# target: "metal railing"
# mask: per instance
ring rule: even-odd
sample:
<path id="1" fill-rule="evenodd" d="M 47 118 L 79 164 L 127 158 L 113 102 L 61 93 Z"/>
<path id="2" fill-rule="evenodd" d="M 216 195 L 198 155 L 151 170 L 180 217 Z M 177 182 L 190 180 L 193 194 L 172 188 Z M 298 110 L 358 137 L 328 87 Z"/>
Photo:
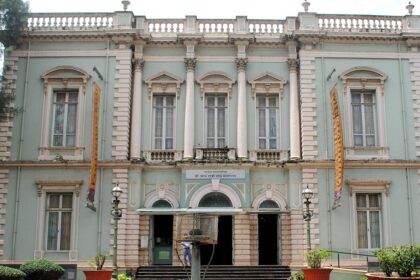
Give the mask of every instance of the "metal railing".
<path id="1" fill-rule="evenodd" d="M 364 258 L 366 258 L 366 270 L 369 270 L 370 265 L 368 264 L 373 263 L 369 261 L 369 258 L 375 258 L 375 256 L 370 254 L 365 254 L 346 252 L 341 251 L 327 250 L 333 254 L 337 254 L 337 267 L 340 268 L 341 268 L 340 255 L 345 255 L 356 256 Z"/>

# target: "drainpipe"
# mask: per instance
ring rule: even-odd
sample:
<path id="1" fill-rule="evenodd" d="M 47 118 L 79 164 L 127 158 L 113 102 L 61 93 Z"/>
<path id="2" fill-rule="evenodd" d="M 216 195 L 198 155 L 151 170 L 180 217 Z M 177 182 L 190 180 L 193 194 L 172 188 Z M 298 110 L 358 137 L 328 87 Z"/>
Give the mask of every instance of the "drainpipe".
<path id="1" fill-rule="evenodd" d="M 23 95 L 22 108 L 22 112 L 20 124 L 21 127 L 20 132 L 18 150 L 18 156 L 17 161 L 19 162 L 22 158 L 22 148 L 24 140 L 23 134 L 24 134 L 25 115 L 27 98 L 28 80 L 30 61 L 31 42 L 29 38 L 26 62 L 25 79 Z M 18 224 L 18 217 L 20 201 L 21 176 L 21 166 L 17 166 L 16 183 L 17 181 L 16 189 L 15 208 L 13 225 L 12 240 L 12 251 L 11 260 L 15 260 L 16 256 L 16 247 Z"/>
<path id="2" fill-rule="evenodd" d="M 404 156 L 405 160 L 408 160 L 408 156 L 409 154 L 408 149 L 407 132 L 406 115 L 407 117 L 405 104 L 404 93 L 405 89 L 403 81 L 402 65 L 401 52 L 401 46 L 402 45 L 398 44 L 398 65 L 400 85 L 401 110 L 402 118 L 403 139 L 404 143 Z M 412 244 L 414 244 L 413 219 L 412 201 L 410 185 L 411 187 L 411 180 L 408 168 L 405 168 L 406 178 L 407 205 L 408 209 L 409 226 L 410 242 Z"/>

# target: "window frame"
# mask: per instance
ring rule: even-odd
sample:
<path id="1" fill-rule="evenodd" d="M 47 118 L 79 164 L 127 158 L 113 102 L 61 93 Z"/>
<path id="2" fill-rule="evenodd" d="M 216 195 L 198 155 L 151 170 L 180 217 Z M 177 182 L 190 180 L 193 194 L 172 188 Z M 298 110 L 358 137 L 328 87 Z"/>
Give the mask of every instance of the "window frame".
<path id="1" fill-rule="evenodd" d="M 255 132 L 256 140 L 256 149 L 265 151 L 276 150 L 280 149 L 280 144 L 281 140 L 280 133 L 281 127 L 280 106 L 280 102 L 281 98 L 278 94 L 270 93 L 263 93 L 257 92 L 255 99 L 256 120 L 256 134 Z M 264 109 L 266 118 L 265 121 L 266 131 L 266 135 L 270 134 L 269 133 L 269 109 L 274 107 L 267 106 L 261 107 L 258 106 L 258 98 L 264 96 L 266 103 L 269 97 L 276 97 L 276 107 L 275 105 L 276 115 L 275 119 L 276 121 L 276 134 L 275 138 L 276 142 L 276 148 L 270 148 L 269 141 L 271 137 L 269 136 L 265 136 L 266 142 L 266 148 L 260 148 L 259 141 L 262 137 L 259 136 L 259 110 L 262 108 Z"/>
<path id="2" fill-rule="evenodd" d="M 70 260 L 76 260 L 78 253 L 77 247 L 79 211 L 81 187 L 83 183 L 83 180 L 61 180 L 59 181 L 43 180 L 41 181 L 36 181 L 37 189 L 37 212 L 36 235 L 36 244 L 34 254 L 34 258 L 42 258 L 51 253 L 60 253 L 64 257 L 66 257 Z M 47 230 L 48 224 L 47 213 L 48 205 L 47 196 L 52 193 L 60 194 L 67 193 L 72 193 L 72 208 L 70 244 L 69 250 L 47 250 L 47 244 L 48 234 Z"/>
<path id="3" fill-rule="evenodd" d="M 81 69 L 73 66 L 60 66 L 49 70 L 41 76 L 44 82 L 44 96 L 42 112 L 41 133 L 40 146 L 39 151 L 38 160 L 54 160 L 58 154 L 65 160 L 83 160 L 85 147 L 83 142 L 85 122 L 85 110 L 87 83 L 91 76 Z M 53 108 L 55 92 L 59 90 L 78 90 L 76 122 L 75 146 L 53 146 L 53 136 L 54 110 Z"/>
<path id="4" fill-rule="evenodd" d="M 385 130 L 386 125 L 385 121 L 385 100 L 384 96 L 385 92 L 385 82 L 387 78 L 386 74 L 378 70 L 368 67 L 356 67 L 348 70 L 339 76 L 343 83 L 344 103 L 344 116 L 343 120 L 345 149 L 345 153 L 346 159 L 355 160 L 376 158 L 381 159 L 389 159 L 389 149 L 387 146 L 387 140 Z M 352 91 L 373 91 L 375 98 L 375 107 L 376 111 L 374 117 L 376 122 L 375 133 L 375 146 L 355 146 L 353 128 L 354 128 L 352 106 Z"/>
<path id="5" fill-rule="evenodd" d="M 176 131 L 175 127 L 176 125 L 177 103 L 177 98 L 174 94 L 155 93 L 152 98 L 152 126 L 151 124 L 152 130 L 152 150 L 174 150 L 175 146 L 175 137 Z M 156 127 L 157 123 L 156 118 L 156 108 L 155 101 L 157 96 L 164 97 L 164 105 L 161 107 L 163 110 L 162 127 L 161 148 L 156 148 Z M 166 142 L 167 137 L 166 134 L 166 121 L 167 109 L 170 107 L 166 105 L 166 101 L 167 97 L 173 97 L 174 101 L 172 107 L 173 111 L 172 122 L 172 148 L 166 148 Z"/>
<path id="6" fill-rule="evenodd" d="M 216 93 L 206 92 L 203 103 L 204 109 L 203 108 L 204 116 L 204 135 L 203 140 L 204 138 L 204 144 L 206 148 L 210 148 L 221 149 L 227 147 L 228 141 L 228 134 L 229 120 L 228 116 L 229 110 L 229 99 L 227 93 Z M 207 102 L 209 96 L 215 97 L 216 103 L 219 97 L 223 97 L 225 100 L 225 105 L 223 106 L 224 110 L 224 137 L 218 137 L 218 113 L 220 106 L 215 104 L 212 108 L 216 109 L 215 110 L 215 134 L 214 139 L 215 143 L 214 147 L 209 147 L 208 142 L 209 138 L 208 123 L 209 120 L 208 115 L 208 107 Z M 224 146 L 219 148 L 218 141 L 220 138 L 224 138 Z"/>
<path id="7" fill-rule="evenodd" d="M 356 198 L 357 194 L 380 194 L 380 200 L 381 209 L 380 218 L 380 242 L 381 247 L 386 247 L 390 245 L 390 238 L 391 234 L 390 219 L 389 191 L 392 181 L 382 180 L 347 180 L 346 183 L 349 187 L 350 197 L 349 195 L 350 202 L 351 230 L 352 236 L 351 241 L 352 252 L 371 252 L 378 248 L 359 248 L 358 241 L 357 203 Z"/>

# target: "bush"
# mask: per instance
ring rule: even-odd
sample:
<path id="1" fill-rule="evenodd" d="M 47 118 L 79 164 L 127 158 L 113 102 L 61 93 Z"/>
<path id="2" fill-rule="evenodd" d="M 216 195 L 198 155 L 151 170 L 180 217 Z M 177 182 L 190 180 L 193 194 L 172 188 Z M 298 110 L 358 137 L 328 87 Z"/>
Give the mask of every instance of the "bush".
<path id="1" fill-rule="evenodd" d="M 42 259 L 37 260 L 33 260 L 26 263 L 20 266 L 20 270 L 22 270 L 27 275 L 25 280 L 57 280 L 65 273 L 64 269 L 60 266 L 48 260 Z"/>
<path id="2" fill-rule="evenodd" d="M 327 260 L 331 255 L 331 252 L 321 248 L 317 248 L 317 249 L 312 250 L 307 253 L 306 252 L 306 257 L 308 265 L 311 268 L 320 268 L 323 261 Z"/>
<path id="3" fill-rule="evenodd" d="M 287 279 L 290 280 L 304 280 L 305 278 L 304 273 L 301 271 L 294 273 Z"/>
<path id="4" fill-rule="evenodd" d="M 5 266 L 0 265 L 0 280 L 21 280 L 25 279 L 26 275 L 25 273 L 17 269 L 12 268 Z"/>
<path id="5" fill-rule="evenodd" d="M 400 277 L 410 277 L 412 272 L 414 272 L 418 263 L 420 262 L 420 244 L 415 246 L 399 246 L 388 248 L 380 249 L 375 251 L 374 254 L 377 258 L 381 269 L 387 276 L 391 276 L 392 272 L 398 272 Z"/>

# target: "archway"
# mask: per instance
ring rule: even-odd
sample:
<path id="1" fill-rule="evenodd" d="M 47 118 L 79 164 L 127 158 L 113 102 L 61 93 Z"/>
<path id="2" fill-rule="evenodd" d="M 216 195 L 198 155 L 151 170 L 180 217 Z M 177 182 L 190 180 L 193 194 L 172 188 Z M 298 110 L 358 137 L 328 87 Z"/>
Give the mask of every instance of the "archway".
<path id="1" fill-rule="evenodd" d="M 218 223 L 218 240 L 217 244 L 213 245 L 201 245 L 201 263 L 205 265 L 209 264 L 210 260 L 211 259 L 211 265 L 232 265 L 232 253 L 233 249 L 232 244 L 232 228 L 233 220 L 231 215 L 226 215 L 222 216 L 219 216 Z M 224 207 L 232 207 L 232 203 L 228 196 L 222 193 L 218 192 L 211 192 L 202 197 L 197 207 L 215 207 L 219 208 Z M 211 257 L 214 250 L 213 259 Z"/>
<path id="2" fill-rule="evenodd" d="M 271 213 L 258 214 L 258 247 L 259 265 L 277 265 L 279 262 L 279 256 L 278 252 L 279 244 L 279 215 Z M 260 204 L 259 209 L 264 210 L 279 210 L 279 205 L 273 200 L 267 199 Z"/>
<path id="3" fill-rule="evenodd" d="M 173 215 L 154 215 L 152 218 L 152 227 L 153 249 L 152 248 L 153 256 L 153 265 L 172 265 L 173 245 Z M 152 208 L 171 208 L 172 206 L 167 200 L 161 199 L 156 201 L 152 204 Z"/>

